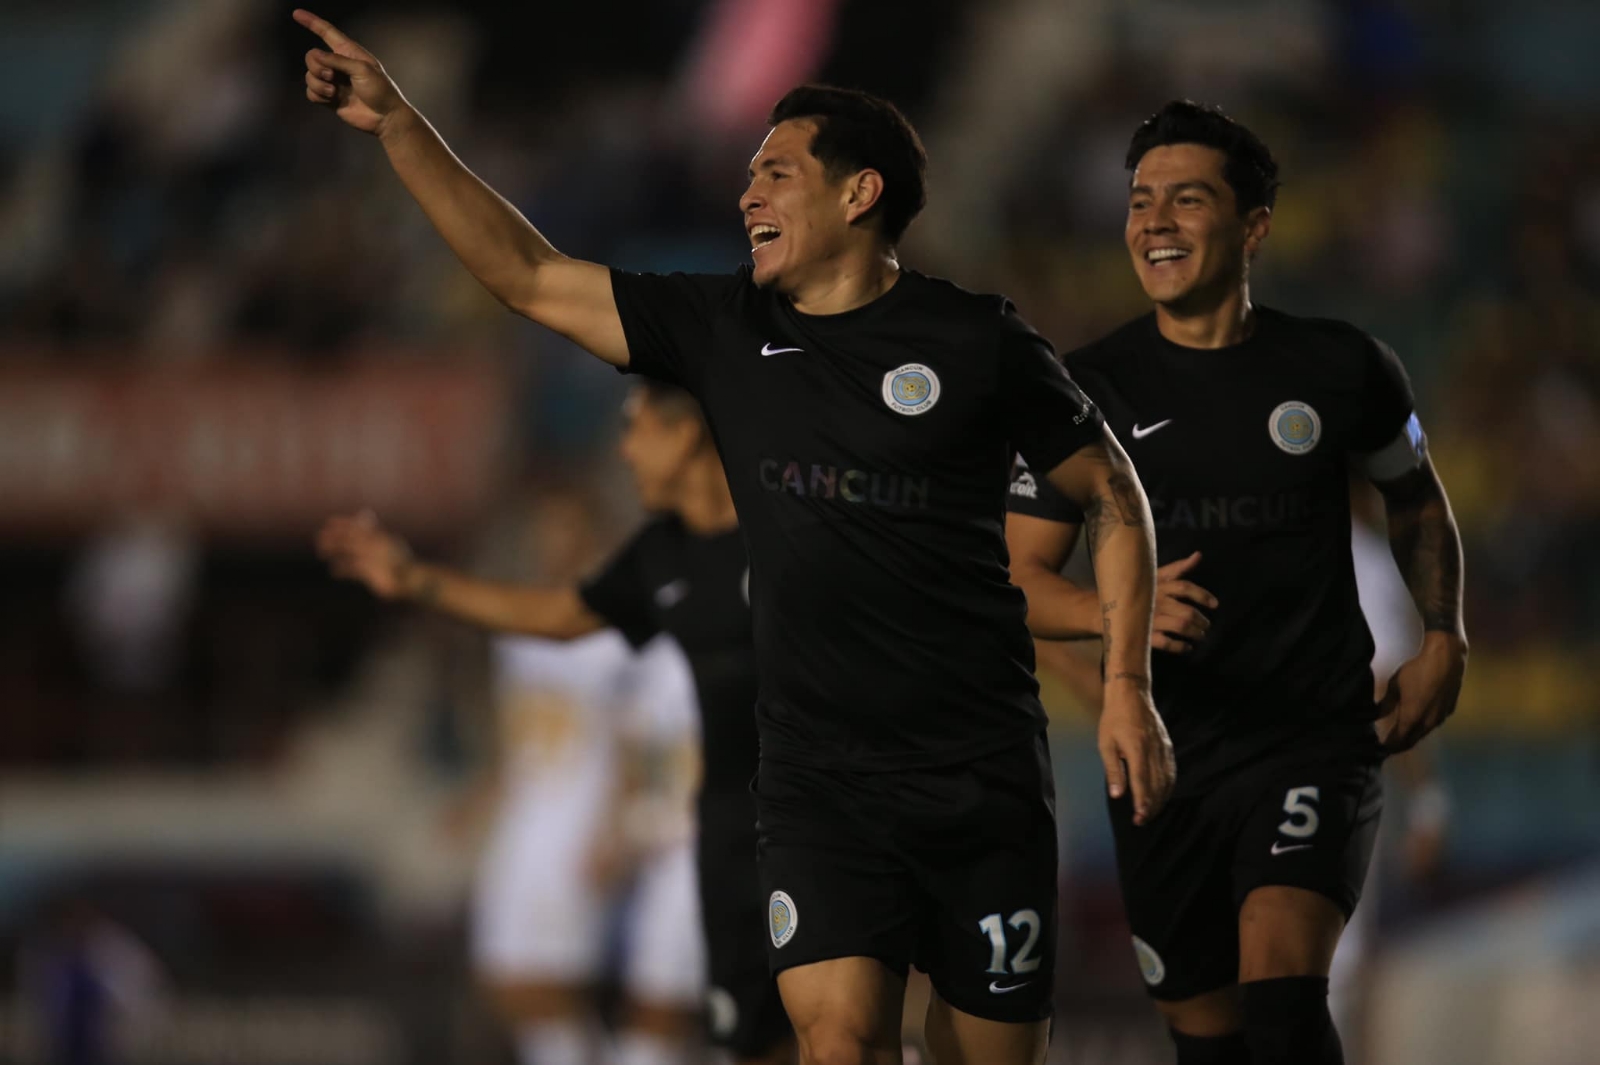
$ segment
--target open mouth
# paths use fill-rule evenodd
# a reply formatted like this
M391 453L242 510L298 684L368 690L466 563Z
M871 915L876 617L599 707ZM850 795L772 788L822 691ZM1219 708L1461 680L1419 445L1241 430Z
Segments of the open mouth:
M1147 250L1144 257L1150 265L1159 267L1163 265L1177 262L1187 258L1190 253L1187 249L1172 247L1164 247Z
M751 227L748 231L753 250L758 250L778 239L781 234L779 228L773 225L763 223Z

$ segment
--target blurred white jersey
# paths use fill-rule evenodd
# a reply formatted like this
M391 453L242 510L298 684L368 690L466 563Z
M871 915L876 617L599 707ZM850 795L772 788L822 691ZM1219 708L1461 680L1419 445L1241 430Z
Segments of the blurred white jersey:
M496 643L496 698L502 741L502 795L496 822L481 862L475 894L472 949L479 971L493 979L579 985L599 978L619 904L628 899L630 935L622 979L629 991L645 1001L698 1003L703 987L704 969L691 834L652 854L637 870L632 883L597 884L592 865L597 849L629 814L615 808L625 747L642 742L693 742L697 711L690 667L675 643L659 638L636 654L620 634L609 630L570 642L505 637Z
M1415 654L1422 644L1423 626L1413 600L1394 560L1388 539L1358 521L1352 521L1352 554L1360 604L1375 643L1375 651L1372 664L1375 677L1386 682L1401 665Z

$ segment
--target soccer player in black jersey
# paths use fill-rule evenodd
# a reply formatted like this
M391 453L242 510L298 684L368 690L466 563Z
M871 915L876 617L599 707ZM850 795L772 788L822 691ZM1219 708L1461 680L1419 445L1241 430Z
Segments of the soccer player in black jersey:
M377 135L399 177L471 272L506 306L564 335L616 367L682 385L700 400L722 457L749 554L761 752L756 791L769 958L806 1062L896 1062L905 971L915 962L935 987L927 1038L939 1058L1002 1064L1043 1060L1053 984L1056 878L1053 790L1022 595L1009 581L1003 524L1009 466L1015 452L1088 513L1107 661L1100 748L1113 795L1129 795L1134 819L1145 822L1163 802L1174 772L1169 740L1149 698L1148 662L1154 576L1153 533L1143 492L1125 454L1042 339L999 297L977 295L899 267L894 247L924 202L924 154L915 133L893 105L862 93L808 86L780 100L739 204L754 263L728 275L636 275L565 257L456 159L369 53L322 20L302 10L294 17L324 41L307 53L306 94L353 127Z
M748 595L748 565L722 466L693 397L672 386L646 381L630 394L622 450L646 509L657 513L596 576L576 587L536 588L485 581L415 559L402 541L378 526L370 515L331 518L318 534L318 548L336 574L360 581L380 597L413 602L491 630L569 641L612 626L639 648L664 631L680 643L690 663L701 708L702 780L697 802L699 882L709 961L708 1012L712 1039L744 1063L792 1061L792 1036L760 940L767 908L757 880L755 810L748 786L756 771L758 748L754 714L757 686Z
M1406 374L1391 350L1353 326L1252 306L1248 285L1251 262L1269 233L1278 166L1256 136L1216 111L1175 101L1141 126L1132 139L1126 243L1154 311L1065 359L1128 449L1149 491L1161 560L1179 581L1158 607L1154 697L1172 733L1181 772L1174 797L1160 817L1136 830L1121 798L1110 803L1123 891L1142 973L1174 1036L1181 1064L1325 1065L1343 1060L1326 1002L1328 968L1339 936L1360 895L1381 805L1379 767L1385 752L1409 749L1454 709L1468 653L1461 612L1462 557L1450 507L1429 458ZM1397 671L1381 706L1373 700L1372 641L1358 602L1352 563L1348 469L1354 464L1386 498L1390 546L1428 630L1421 651ZM1014 477L1007 534L1036 635L1061 638L1094 633L1094 596L1058 576L1083 517L1075 505L1024 470Z

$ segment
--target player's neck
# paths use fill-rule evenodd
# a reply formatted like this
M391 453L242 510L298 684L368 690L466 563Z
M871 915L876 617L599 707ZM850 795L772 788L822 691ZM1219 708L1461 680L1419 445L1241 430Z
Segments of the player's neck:
M685 526L695 535L708 536L722 533L737 528L737 517L721 462L716 453L712 452L707 460L698 461L687 471L676 511Z
M1162 337L1182 347L1201 349L1217 349L1235 345L1247 339L1254 331L1256 320L1247 284L1232 289L1220 300L1197 307L1158 304L1156 308L1157 325Z
M791 303L799 313L810 315L837 315L867 305L887 293L899 279L900 267L892 249L873 245L845 252L835 259L821 264L813 274L800 282L788 295Z

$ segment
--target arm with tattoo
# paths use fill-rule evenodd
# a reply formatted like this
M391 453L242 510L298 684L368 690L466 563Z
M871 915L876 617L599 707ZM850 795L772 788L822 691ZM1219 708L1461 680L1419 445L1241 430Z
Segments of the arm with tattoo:
M1079 453L1087 469L1087 494L1076 499L1085 513L1084 531L1099 588L1102 646L1107 679L1123 679L1148 684L1151 623L1154 601L1155 575L1154 534L1147 502L1136 476L1120 448L1113 440L1111 449L1089 448ZM1066 491L1065 476L1059 481L1052 472L1052 483Z
M1144 492L1125 453L1110 432L1103 432L1100 442L1082 448L1050 472L1049 482L1082 510L1099 595L1105 681L1099 747L1113 799L1131 790L1135 823L1142 824L1155 815L1170 794L1175 773L1171 742L1151 700L1150 657L1156 578L1154 529Z
M1380 711L1379 736L1391 751L1407 751L1454 712L1464 675L1468 650L1462 614L1463 559L1459 534L1445 493L1430 460L1424 457L1420 466L1396 478L1376 482L1386 504L1392 553L1425 624L1422 649L1390 679Z
M1425 460L1421 466L1400 478L1376 484L1385 499L1391 549L1401 574L1422 617L1425 631L1450 633L1465 640L1462 610L1463 555L1458 531L1446 494L1430 460Z

